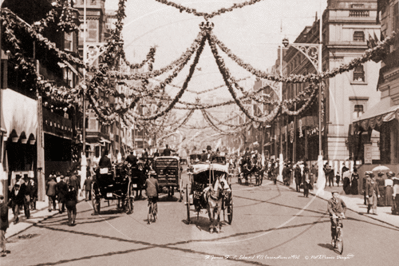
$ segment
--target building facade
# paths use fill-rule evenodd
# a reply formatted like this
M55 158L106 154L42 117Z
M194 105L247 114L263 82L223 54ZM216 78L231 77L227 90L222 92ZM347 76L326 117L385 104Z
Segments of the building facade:
M360 136L364 135L368 137L372 134L379 133L378 146L381 155L380 160L376 161L368 156L367 150L370 144L368 138L357 138L359 150L356 150L364 164L361 171L369 170L380 164L387 166L396 174L399 170L399 96L399 39L397 36L394 43L390 46L386 56L382 61L379 73L379 81L376 89L381 92L381 96L378 102L361 117L354 122L354 136ZM399 0L379 0L378 3L379 18L381 19L381 39L392 36L393 32L399 33Z
M325 81L323 104L324 113L322 127L322 147L324 160L328 161L334 169L341 169L341 163L354 158L350 148L348 136L353 121L359 117L372 106L378 102L380 94L376 89L380 64L370 61L352 71L346 72ZM377 7L377 0L363 1L330 0L323 14L323 46L322 67L323 71L331 70L362 55L367 48L367 41L370 36L380 36L380 25L376 23ZM301 161L315 162L319 153L318 102L316 101L310 108L300 115L296 116L283 115L280 119L282 126L275 124L279 128L274 130L276 134L276 144L280 139L279 134L282 133L283 146L283 156L285 160L296 162ZM301 33L294 42L283 54L284 67L283 75L305 75L318 72L314 63L310 60L312 56L312 49L307 55L299 51L304 44L319 44L319 20L315 20L312 26L305 27ZM292 100L300 95L309 84L283 84L283 100ZM373 158L379 159L378 143L378 133L371 140L373 144ZM293 104L290 109L294 111L301 107ZM281 151L278 146L275 150L275 156Z

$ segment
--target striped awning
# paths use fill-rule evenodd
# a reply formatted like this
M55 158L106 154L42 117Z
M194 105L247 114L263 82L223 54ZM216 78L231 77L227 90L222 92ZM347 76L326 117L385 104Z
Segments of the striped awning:
M354 127L356 131L361 131L376 130L378 131L381 125L385 122L389 122L396 118L399 122L399 105L394 105L390 97L387 97L383 99L370 109L365 112L359 119L353 122Z

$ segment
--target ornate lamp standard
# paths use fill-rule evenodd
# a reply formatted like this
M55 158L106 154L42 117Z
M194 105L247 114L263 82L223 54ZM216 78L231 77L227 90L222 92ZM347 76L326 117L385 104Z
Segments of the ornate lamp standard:
M283 45L286 47L292 47L296 49L309 59L312 64L315 68L318 74L322 73L322 19L322 15L321 13L319 28L319 43L294 43L290 45L288 39L286 38L283 39ZM322 181L324 176L323 165L322 135L322 129L323 115L324 111L322 107L322 82L319 85L318 103L319 107L318 114L319 143L318 169L318 180ZM281 47L280 58L280 70L282 73L282 49ZM281 164L282 152L280 155L280 176L282 169L282 162ZM281 93L282 91L282 82L281 84ZM282 136L280 133L280 137Z

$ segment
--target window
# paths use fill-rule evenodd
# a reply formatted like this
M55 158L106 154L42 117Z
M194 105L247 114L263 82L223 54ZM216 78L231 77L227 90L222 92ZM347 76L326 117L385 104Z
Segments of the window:
M87 27L86 42L98 42L99 20L88 20L87 23ZM83 45L84 33L84 23L82 22L80 26L80 32L79 41L79 45Z
M359 65L361 66L357 66L354 70L353 75L353 81L356 82L365 82L365 74L363 65Z
M364 33L363 31L355 31L353 36L353 40L357 42L364 42L365 38Z
M65 31L64 36L64 50L71 51L73 51L73 33L66 33Z
M356 119L360 118L361 116L364 112L364 110L363 105L355 105L354 108L353 118Z

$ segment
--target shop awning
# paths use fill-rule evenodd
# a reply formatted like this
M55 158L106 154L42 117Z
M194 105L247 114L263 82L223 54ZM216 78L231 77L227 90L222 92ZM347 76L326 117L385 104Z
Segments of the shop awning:
M399 105L394 105L390 97L386 97L364 113L359 119L354 121L353 123L356 131L361 131L359 130L368 131L369 129L376 130L381 126L383 122L388 122L394 119L399 119Z
M4 120L4 125L7 132L5 136L8 137L13 130L17 135L13 137L20 137L23 132L28 139L32 135L36 140L36 131L38 126L37 111L37 102L34 100L10 89L6 89L2 91L2 113Z

